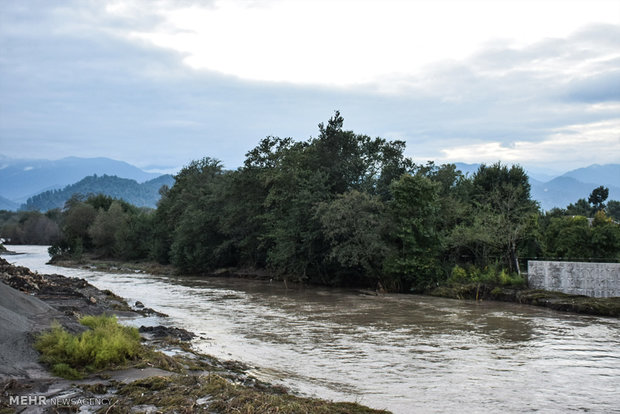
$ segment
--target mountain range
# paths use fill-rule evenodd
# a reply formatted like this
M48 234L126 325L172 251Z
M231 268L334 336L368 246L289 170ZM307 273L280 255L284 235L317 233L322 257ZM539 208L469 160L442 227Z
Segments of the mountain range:
M11 159L0 155L0 210L15 210L19 208L30 208L44 210L61 206L75 191L84 194L102 192L113 197L122 198L135 205L153 207L159 198L158 190L163 185L171 186L174 181L172 176L147 172L125 162L104 158L84 158L70 157L59 160L35 160ZM587 199L592 190L601 185L609 188L609 200L620 200L620 164L595 165L576 169L550 179L529 172L532 198L538 201L543 210L549 210L555 207L565 207L581 198ZM456 163L456 167L464 173L472 176L481 164Z
M156 178L162 174L146 172L128 163L107 158L84 158L70 157L57 160L45 160L11 159L0 155L0 196L19 204L24 203L28 198L48 190L60 189L77 182L85 177L93 175L113 175L124 178L133 179L139 183Z

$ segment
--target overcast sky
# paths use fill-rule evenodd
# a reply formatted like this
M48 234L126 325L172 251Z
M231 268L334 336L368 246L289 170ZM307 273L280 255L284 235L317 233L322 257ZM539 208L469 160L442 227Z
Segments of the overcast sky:
M112 1L0 0L0 154L14 158L111 157L146 168L173 169L205 156L221 159L228 169L241 166L246 152L268 135L304 140L318 134L317 124L328 120L339 109L345 120L345 128L368 135L407 141L407 154L419 162L494 162L519 163L532 171L561 172L588 165L620 162L620 1L584 0L388 1L339 0L238 1L144 0Z

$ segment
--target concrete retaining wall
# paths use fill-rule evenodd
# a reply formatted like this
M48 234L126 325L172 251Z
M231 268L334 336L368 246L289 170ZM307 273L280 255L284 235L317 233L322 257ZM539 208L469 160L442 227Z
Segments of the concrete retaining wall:
M596 263L574 262L542 261L528 261L528 281L530 288L547 290L594 297L611 297L620 296L620 263Z

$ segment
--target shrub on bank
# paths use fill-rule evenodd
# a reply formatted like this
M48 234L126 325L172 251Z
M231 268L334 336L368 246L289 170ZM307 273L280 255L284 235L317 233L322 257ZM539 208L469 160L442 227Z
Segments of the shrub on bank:
M515 273L506 272L506 269L495 266L487 266L482 269L472 265L465 268L455 265L447 282L452 286L462 284L472 284L470 283L504 286L525 287L525 281L523 277Z
M37 339L35 347L41 354L41 361L49 365L55 375L70 379L77 379L82 377L84 373L107 368L124 363L129 360L137 359L143 351L138 330L134 328L119 325L114 316L86 316L79 321L90 329L78 335L74 335L68 332L57 323L53 324L51 331L44 333Z

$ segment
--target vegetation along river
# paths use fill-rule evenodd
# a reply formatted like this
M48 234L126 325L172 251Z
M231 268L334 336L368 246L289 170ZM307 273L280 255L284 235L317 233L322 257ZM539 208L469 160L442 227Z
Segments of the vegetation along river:
M286 386L296 392L328 399L357 401L375 408L386 408L396 413L425 412L459 413L470 412L620 412L620 320L563 313L536 307L507 303L462 301L411 295L366 296L352 291L311 287L286 289L281 283L232 279L154 276L143 274L115 274L78 269L69 269L46 265L48 258L45 246L11 246L12 250L27 254L7 257L9 261L42 273L56 273L84 278L99 288L109 289L133 302L139 300L147 306L170 315L169 319L128 321L135 324L172 324L195 332L201 336L194 344L202 351L221 358L240 360L255 368L255 376Z

